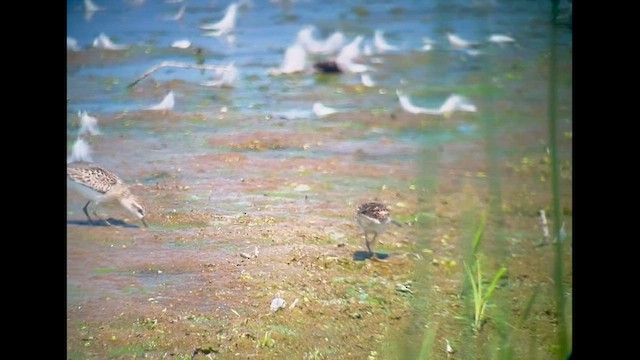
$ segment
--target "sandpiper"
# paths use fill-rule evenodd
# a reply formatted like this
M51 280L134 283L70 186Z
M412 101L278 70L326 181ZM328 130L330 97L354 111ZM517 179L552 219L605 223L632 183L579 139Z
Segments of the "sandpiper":
M375 246L377 243L377 237L382 234L390 223L393 223L398 226L402 225L396 221L391 219L389 209L383 204L375 202L370 202L361 205L358 207L356 215L356 220L364 232L367 249L371 255L371 259L377 261L383 261L375 254ZM368 236L369 233L373 233L373 238L369 241Z
M92 164L76 163L72 163L67 165L68 182L72 187L89 200L83 208L84 213L92 224L95 224L93 220L89 215L87 208L92 201L96 203L93 213L100 220L100 216L96 213L97 208L100 203L117 201L130 212L140 219L146 228L148 226L145 220L146 212L144 205L136 196L131 193L127 185L115 174L101 167ZM107 220L107 224L111 225Z

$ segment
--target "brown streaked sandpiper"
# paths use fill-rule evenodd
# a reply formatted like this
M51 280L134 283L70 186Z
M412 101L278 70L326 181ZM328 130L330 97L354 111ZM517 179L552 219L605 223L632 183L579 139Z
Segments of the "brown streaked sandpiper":
M145 206L136 196L132 194L127 185L115 174L97 165L81 163L72 163L67 165L67 175L68 183L77 191L89 200L83 208L84 213L92 224L95 224L93 220L89 215L87 208L92 201L95 202L93 214L99 219L101 218L96 212L98 205L101 203L117 201L131 213L141 220L145 227L149 227L145 221L146 211ZM110 225L109 221L105 221Z
M361 205L358 207L356 215L356 220L364 232L366 245L368 250L371 255L371 259L377 261L382 261L375 252L375 247L377 244L377 237L382 234L390 223L393 223L398 226L402 225L396 221L391 219L390 214L390 210L383 204L375 202L370 202ZM373 238L369 241L368 234L373 234Z

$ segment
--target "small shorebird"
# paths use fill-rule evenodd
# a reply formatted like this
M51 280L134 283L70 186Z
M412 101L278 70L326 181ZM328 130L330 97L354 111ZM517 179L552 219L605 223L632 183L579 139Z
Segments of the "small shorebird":
M398 226L402 225L398 222L391 219L389 209L383 204L374 202L370 202L361 205L358 207L356 215L356 220L364 232L367 249L371 255L371 259L377 261L383 261L375 254L375 246L377 243L377 237L382 234L390 223L393 223ZM373 233L373 238L369 241L368 236L369 233Z
M84 213L92 224L95 224L93 220L89 215L87 208L92 201L96 203L93 214L100 219L100 216L96 213L97 207L100 203L117 201L130 212L143 222L146 228L148 226L144 218L146 215L146 209L140 200L134 195L130 191L126 184L115 174L101 167L95 165L79 163L72 163L67 165L67 169L68 181L72 187L89 200L83 208Z

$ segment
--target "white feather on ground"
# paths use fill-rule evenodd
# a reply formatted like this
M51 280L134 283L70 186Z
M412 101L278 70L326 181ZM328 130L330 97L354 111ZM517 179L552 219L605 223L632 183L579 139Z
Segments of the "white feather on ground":
M108 50L125 50L129 48L130 47L129 45L117 44L113 43L110 38L103 33L101 33L98 37L94 39L93 44L94 47L103 49Z
M318 40L313 37L313 32L315 31L315 27L310 25L305 27L299 31L296 37L296 43L304 47L305 51L311 54L331 54L335 53L341 49L345 41L345 36L340 32L335 32L329 36L325 41Z
M509 36L500 34L494 34L490 35L487 41L499 44L510 43L516 42L514 41L516 40Z
M410 113L415 114L442 115L448 118L454 111L476 112L477 110L476 106L469 101L469 100L462 96L454 94L450 95L441 106L437 109L414 106L410 101L410 99L399 90L396 90L402 109Z
M375 86L375 82L371 79L370 75L365 73L361 73L361 81L364 87L371 87Z
M300 45L296 43L286 49L283 62L279 68L275 69L269 69L267 74L275 76L285 74L290 74L304 71L306 67L306 61L307 55L305 49Z
M429 51L433 49L433 45L436 43L433 40L427 37L422 37L423 45L420 49L422 51Z
M163 99L160 103L157 104L150 107L146 108L146 110L161 111L169 111L173 109L175 104L174 94L171 90Z
M182 5L177 14L172 16L165 17L164 20L169 21L178 21L182 19L183 19L185 13L186 7L186 5Z
M71 37L67 36L67 50L78 51L80 50L80 47L78 45L78 44L77 40Z
M200 27L200 29L205 30L214 30L203 35L210 36L218 36L229 33L234 30L237 20L237 16L238 4L234 2L228 6L224 16L221 20L215 23L211 24L206 24Z
M329 107L328 107L319 102L317 102L313 104L312 111L317 117L324 117L338 112L339 111L333 108Z
M452 33L447 33L447 37L452 47L459 49L467 48L468 47L478 45L477 43L465 40L458 36Z
M342 48L337 56L335 61L337 66L340 70L345 73L359 73L371 70L368 66L354 62L354 60L359 59L361 55L359 47L364 38L360 34L350 43Z
M399 90L396 90L396 93L399 99L400 104L403 110L410 113L415 114L420 114L439 115L441 114L438 109L418 107L413 105L410 101L410 99Z
M81 111L83 112L78 111L78 115L80 127L78 133L78 137L85 134L94 135L100 135L101 133L99 130L97 125L98 119L95 117L88 115L87 111Z
M178 40L174 41L171 45L171 47L176 48L185 49L190 47L191 46L191 42L189 40L185 39L181 40Z
M85 162L92 163L93 161L91 157L91 148L85 140L78 138L72 147L71 155L67 158L67 163L81 162Z
M201 85L211 87L234 87L237 80L239 76L239 72L233 62L223 68L216 70L215 79L207 82L201 83Z
M87 12L94 12L104 10L104 8L102 7L97 6L92 0L84 0L84 5L86 13Z

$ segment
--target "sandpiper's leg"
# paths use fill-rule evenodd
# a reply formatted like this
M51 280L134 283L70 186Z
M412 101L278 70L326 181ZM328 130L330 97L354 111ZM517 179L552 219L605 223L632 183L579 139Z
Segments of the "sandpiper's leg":
M370 254L373 254L371 249L367 234L366 230L364 233L365 237L365 243Z
M374 236L370 243L371 248L370 252L372 253L371 259L372 261L376 261L383 262L387 260L380 259L375 252L375 246L377 243L378 232L374 233Z
M90 223L93 225L95 225L95 223L90 217L87 209L91 201L88 201L83 208L83 210Z

